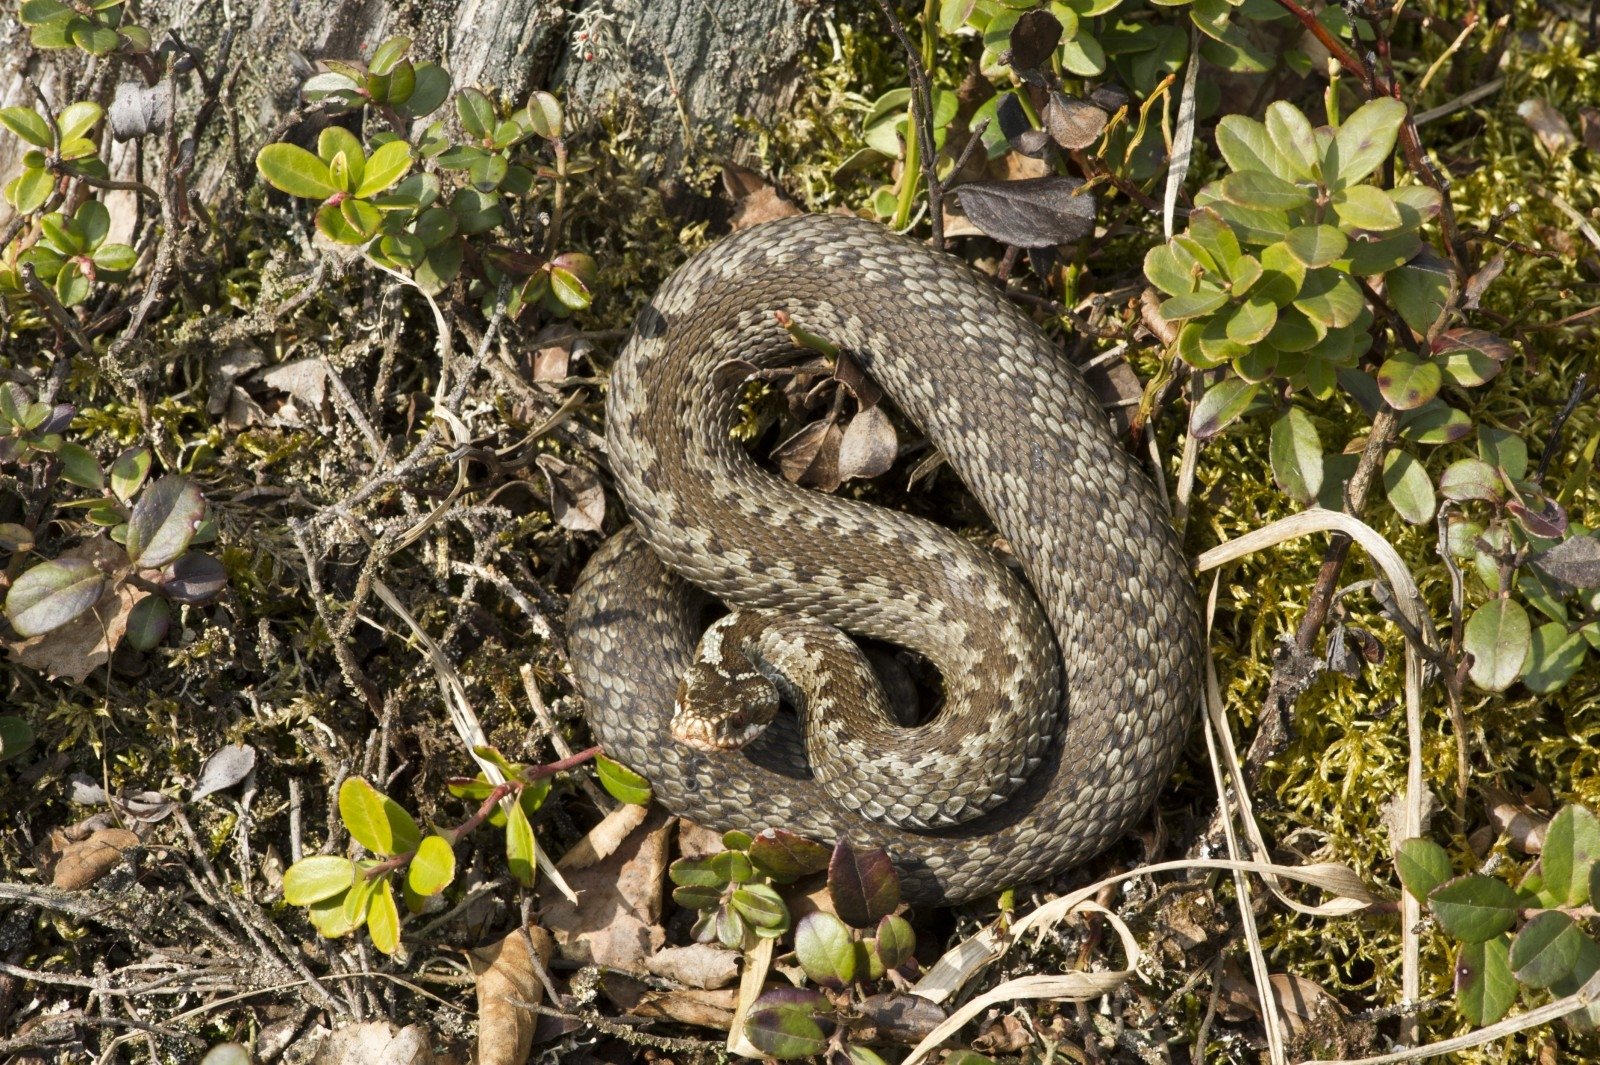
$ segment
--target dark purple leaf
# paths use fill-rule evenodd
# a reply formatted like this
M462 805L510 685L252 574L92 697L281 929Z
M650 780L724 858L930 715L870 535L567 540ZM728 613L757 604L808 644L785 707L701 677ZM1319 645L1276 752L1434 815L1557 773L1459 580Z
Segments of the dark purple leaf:
M1007 92L1002 95L996 109L996 118L1000 131L1014 146L1016 138L1033 128L1031 123L1018 97L1015 92Z
M900 888L898 877L886 852L878 848L858 850L842 839L836 846L829 863L828 884L839 917L852 926L863 929L874 927L881 918L894 912L900 901Z
M1063 28L1059 20L1047 10L1041 8L1026 12L1015 22L1010 35L1010 48L1002 60L1020 72L1038 69L1048 63L1062 37Z
M760 871L778 883L788 883L808 874L819 872L829 867L830 850L825 846L783 829L766 829L757 836L748 848L749 855Z
M1519 500L1511 500L1506 504L1507 510L1530 535L1543 538L1555 538L1564 535L1568 525L1568 519L1565 510L1552 499L1539 499L1531 506Z
M920 995L896 992L872 995L862 1002L860 1008L865 1023L875 1028L880 1038L894 1043L917 1044L947 1018L945 1010L931 1000Z
M816 1056L825 1050L834 1027L832 1020L820 1015L831 1010L831 1004L818 992L794 988L786 988L765 992L754 1004L746 1022L745 1034L754 1045L768 1055L781 1059Z
M1103 85L1096 88L1090 93L1089 101L1109 113L1113 113L1128 104L1130 97L1126 91L1116 86L1110 85Z
M1004 243L1029 248L1076 242L1093 231L1096 206L1092 193L1075 194L1084 182L1061 175L1015 181L990 181L970 183L956 190L963 210L971 221L988 235Z
M190 551L183 555L172 565L169 576L163 583L163 589L170 598L180 603L195 604L206 602L216 595L226 586L228 578L227 571L220 561L202 552Z
M45 435L65 432L75 415L75 407L70 404L62 403L54 406L49 415L35 430L36 435Z

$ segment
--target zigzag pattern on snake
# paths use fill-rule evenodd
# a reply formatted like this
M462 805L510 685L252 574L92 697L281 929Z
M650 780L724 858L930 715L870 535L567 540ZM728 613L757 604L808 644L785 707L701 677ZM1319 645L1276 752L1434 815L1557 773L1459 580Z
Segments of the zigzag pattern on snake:
M951 903L1052 875L1113 843L1149 807L1183 743L1198 685L1202 632L1188 571L1155 486L1115 440L1091 392L1041 331L968 266L855 217L814 215L767 222L723 240L680 267L643 311L611 377L606 437L617 488L635 522L596 552L574 590L568 620L570 657L591 728L609 755L648 777L666 808L714 829L782 827L828 843L840 838L889 851L910 901ZM667 732L674 699L702 630L706 593L734 606L789 610L921 652L941 668L947 702L922 745L915 734L885 756L917 783L880 801L872 791L882 772L861 773L868 798L851 806L834 801L811 772L797 722L785 716L743 751L705 752L672 742ZM882 508L797 488L766 472L729 439L742 392L719 371L731 358L766 367L794 359L794 343L773 317L780 310L846 349L937 446L1009 543L1033 593L1020 589L994 557L934 524ZM924 831L887 824L875 816L884 803L928 801L972 813L1010 791L1002 802L957 826ZM1008 761L980 774L957 760L989 756ZM1045 746L1005 745L1033 729Z

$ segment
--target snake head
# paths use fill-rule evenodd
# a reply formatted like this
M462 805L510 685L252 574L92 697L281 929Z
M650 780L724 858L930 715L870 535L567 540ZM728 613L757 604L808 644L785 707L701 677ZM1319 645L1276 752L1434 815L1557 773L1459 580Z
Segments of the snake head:
M691 662L679 687L670 724L670 734L675 741L702 751L736 751L754 740L775 719L781 701L778 690L739 649L739 640L725 637L729 627L743 620L736 613L714 623L702 638L696 659Z

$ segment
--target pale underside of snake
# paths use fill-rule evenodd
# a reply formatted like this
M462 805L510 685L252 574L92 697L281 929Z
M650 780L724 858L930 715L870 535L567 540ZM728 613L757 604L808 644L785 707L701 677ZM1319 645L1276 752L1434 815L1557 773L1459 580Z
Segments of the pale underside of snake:
M575 587L568 619L570 657L592 730L609 755L649 778L668 810L717 830L783 828L820 840L886 848L912 901L947 904L1050 876L1114 843L1148 808L1176 761L1197 698L1202 635L1189 573L1153 483L1115 439L1093 395L1046 335L967 265L858 218L814 215L769 222L722 240L679 269L644 310L612 374L606 426L612 472L635 523L600 548ZM741 751L705 751L675 742L669 733L674 701L704 629L708 595L734 607L791 612L921 653L941 670L945 704L928 726L883 728L866 744L843 735L825 712L811 744L878 758L876 770L859 773L860 798L835 799L851 778L818 780L797 719L785 715ZM765 471L730 438L744 390L726 371L731 359L763 368L794 361L798 352L773 312L781 311L845 349L940 450L1009 545L1033 593L1021 588L995 556L940 526L888 509L798 488ZM970 820L929 831L906 826L949 818Z

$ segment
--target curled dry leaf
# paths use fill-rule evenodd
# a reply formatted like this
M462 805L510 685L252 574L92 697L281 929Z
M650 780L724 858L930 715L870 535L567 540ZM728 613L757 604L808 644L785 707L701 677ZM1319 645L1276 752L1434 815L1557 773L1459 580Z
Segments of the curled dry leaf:
M535 966L547 966L554 951L554 944L549 932L535 924L514 931L498 941L470 951L470 961L475 979L478 1008L478 1065L522 1065L528 1058L538 1017L531 1007L541 1002L545 989Z
M734 989L654 991L640 981L614 974L608 974L604 986L605 994L618 1009L633 1017L657 1020L666 1020L724 1032L729 1031L734 1023L737 993Z
M733 215L730 221L730 231L736 232L759 223L802 213L796 205L784 198L775 185L753 170L734 164L726 164L723 171L723 184L734 205Z
M1529 98L1518 105L1517 113L1533 131L1536 137L1545 150L1554 155L1562 154L1577 146L1578 140L1564 116L1546 101L1538 98Z
M546 478L551 497L552 513L561 526L575 532L601 532L606 508L604 489L595 474L586 468L569 464L553 455L541 454L536 463Z
M554 894L546 896L540 911L541 924L553 930L560 953L569 960L636 973L645 973L645 960L661 948L666 936L660 924L670 821L661 809L649 806L646 818L620 840L614 839L615 826L603 822L590 835L603 832L605 839L591 839L580 845L585 863L580 869L564 860L558 865L580 901L576 904Z
M56 860L51 879L53 886L65 890L82 890L107 873L121 861L125 851L140 844L138 836L129 830L117 828L106 828L95 832L88 839L68 845Z
M1096 141L1108 122L1109 115L1098 106L1087 101L1066 96L1059 92L1052 92L1041 115L1045 130L1053 141L1062 147L1071 150L1087 148Z
M776 447L773 456L784 478L794 483L831 493L840 486L839 457L843 434L833 420L823 420L807 424Z
M1482 789L1489 819L1498 831L1507 837L1511 845L1523 853L1532 855L1541 854L1550 819L1531 809L1511 793L1492 785L1484 785Z
M1078 179L1062 176L1052 176L1028 180L1005 182L978 182L962 186L956 192L968 217L988 235L1004 243L1026 248L1044 247L1078 241L1093 231L1096 206L1093 194L1076 192L1084 183Z
M704 990L726 987L738 977L738 957L736 953L709 943L694 943L686 946L665 948L646 960L646 967L650 973L688 987Z
M210 755L201 770L189 801L195 801L215 792L229 788L239 783L253 770L256 760L256 749L249 745L238 744L222 747Z
M432 1050L430 1033L417 1024L400 1029L384 1019L347 1025L327 1035L311 1060L312 1065L435 1065L437 1060Z
M894 426L881 408L875 406L860 411L845 428L840 442L838 460L838 474L841 482L856 479L868 479L879 476L890 469L898 453L898 442Z

